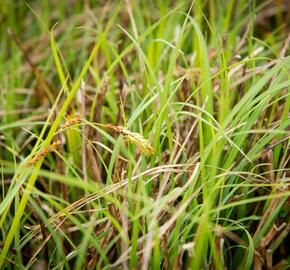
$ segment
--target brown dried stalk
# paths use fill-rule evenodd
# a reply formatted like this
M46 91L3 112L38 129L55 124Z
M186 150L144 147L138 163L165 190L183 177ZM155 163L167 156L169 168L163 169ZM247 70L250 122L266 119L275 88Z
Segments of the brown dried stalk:
M141 134L132 132L126 128L122 126L116 126L109 124L108 124L104 126L118 133L123 135L127 140L136 145L140 148L142 152L146 153L147 155L151 155L154 153L154 149L153 148L149 143Z
M97 145L94 150L94 148L91 144L87 144L86 149L87 147L87 153L90 170L90 173L93 180L96 181L102 182L102 166L101 162L99 158L97 158L96 153L101 153L101 149L99 145ZM98 87L97 92L98 94L96 95L92 105L94 112L92 121L96 123L100 122L101 121L102 109L101 109L103 105L106 93L108 89L109 83L109 76L105 77L102 84ZM94 129L90 126L88 126L85 133L88 139L95 138L96 141L99 142L102 140L101 133Z
M8 28L7 31L10 36L15 42L16 44L22 52L23 55L25 59L28 63L35 76L41 90L45 90L44 91L47 96L49 100L53 105L54 101L54 97L52 93L53 92L49 83L47 82L42 74L42 72L38 69L36 65L31 59L29 56L28 50L26 50L21 42L18 38L17 36L11 28ZM37 91L36 93L39 97L39 93Z

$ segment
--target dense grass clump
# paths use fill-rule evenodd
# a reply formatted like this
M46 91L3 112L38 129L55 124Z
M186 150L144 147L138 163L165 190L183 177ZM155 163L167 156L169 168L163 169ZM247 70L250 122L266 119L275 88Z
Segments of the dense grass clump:
M289 47L290 41L289 0L251 1L245 0L145 1L141 0L107 1L0 1L0 174L0 269L265 269L290 269L289 235L289 188L290 66Z

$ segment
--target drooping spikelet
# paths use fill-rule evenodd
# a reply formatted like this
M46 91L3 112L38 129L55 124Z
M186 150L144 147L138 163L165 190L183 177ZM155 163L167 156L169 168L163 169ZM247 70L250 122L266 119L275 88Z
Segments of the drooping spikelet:
M72 118L68 118L66 122L61 126L57 133L61 132L68 128L81 122L82 118L81 115L76 115L76 116Z
M122 126L116 126L109 124L108 124L104 126L118 133L123 135L127 140L136 145L140 148L142 152L146 153L148 155L152 155L154 152L154 150L147 140L140 134L138 133L132 132L126 128Z
M63 143L59 140L58 140L44 148L41 152L37 154L32 158L28 161L28 165L30 166L35 164L40 158L44 157L49 153L55 150L58 145L62 144Z

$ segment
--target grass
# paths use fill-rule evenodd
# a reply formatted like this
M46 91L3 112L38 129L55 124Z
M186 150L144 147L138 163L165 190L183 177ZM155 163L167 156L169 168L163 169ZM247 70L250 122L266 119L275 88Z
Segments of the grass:
M290 268L289 242L289 145L290 107L289 6L287 1L235 1L137 1L123 0L96 4L92 1L27 1L2 1L0 5L1 12L0 47L0 169L1 173L0 200L0 269L136 269L286 269Z

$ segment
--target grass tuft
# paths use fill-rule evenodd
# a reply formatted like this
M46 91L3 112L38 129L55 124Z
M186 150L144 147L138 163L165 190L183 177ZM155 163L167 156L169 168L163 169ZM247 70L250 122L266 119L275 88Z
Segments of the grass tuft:
M290 268L289 227L289 181L290 111L289 1L284 0L149 1L137 0L113 1L75 1L0 1L0 269L261 269L274 270Z

